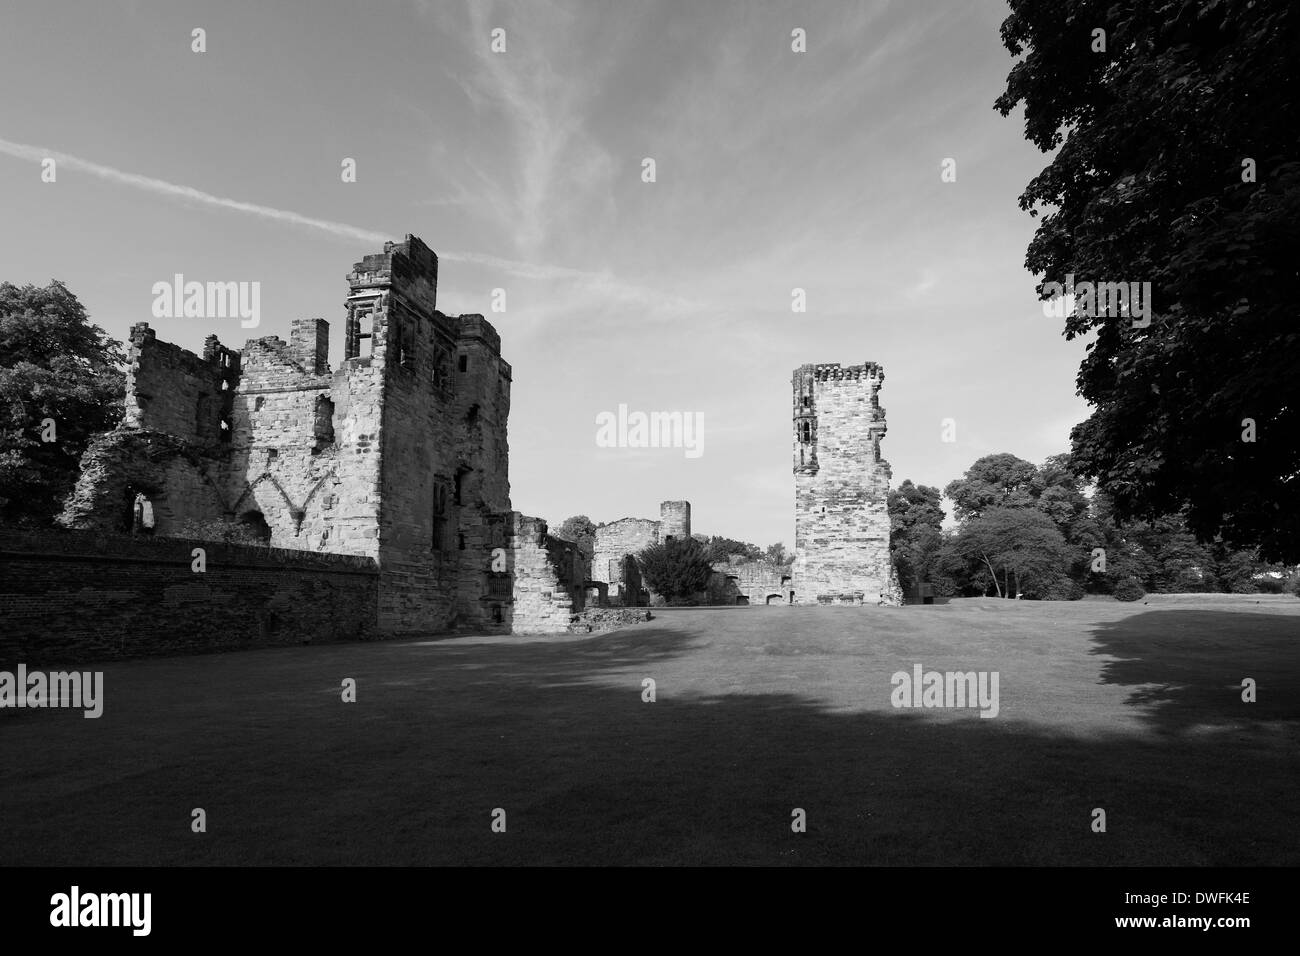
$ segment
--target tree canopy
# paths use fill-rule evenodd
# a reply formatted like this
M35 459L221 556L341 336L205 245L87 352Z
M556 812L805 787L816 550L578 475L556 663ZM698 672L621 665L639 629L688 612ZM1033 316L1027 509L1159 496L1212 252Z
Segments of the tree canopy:
M752 543L715 535L706 539L702 536L694 536L703 544L705 554L711 562L724 562L728 560L730 555L739 555L748 560L758 560L764 558L764 551Z
M1221 539L1200 542L1180 513L1149 520L1120 517L1110 495L1098 489L1089 495L1071 454L1053 456L1039 466L1003 452L978 459L962 477L946 486L959 520L957 528L945 531L938 489L904 482L890 494L891 546L901 585L908 592L917 581L933 584L936 595L981 594L1046 599L1077 598L1085 593L1120 594L1120 582L1131 582L1123 591L1127 598L1147 592L1279 591L1300 586L1300 575L1283 565L1264 561L1256 549L1236 547Z
M589 557L593 554L597 525L586 515L575 515L564 520L558 530L554 532L555 536L574 543Z
M713 573L712 562L705 547L692 537L672 539L646 548L638 556L644 582L652 590L671 602L688 598L698 592L706 589Z
M62 283L55 281L44 287L0 283L0 520L49 526L77 479L80 457L93 437L115 426L121 417L124 379L120 346L89 321L84 307Z
M933 558L943 542L942 525L945 515L940 505L941 494L938 488L915 484L909 479L888 494L888 509L891 519L891 532L890 543L901 589L907 594L919 581L933 581Z
M1300 162L1295 151L1300 112L1300 8L1291 0L1257 0L1247 3L1195 0L1012 0L1001 38L1016 62L994 107L1004 115L1023 104L1026 139L1055 156L1020 195L1020 208L1043 216L1027 252L1026 267L1049 282L1150 282L1150 323L1143 326L1132 317L1078 308L1064 319L1066 338L1096 333L1078 372L1077 389L1096 409L1072 433L1075 464L1109 494L1121 520L1179 513L1198 538L1257 548L1270 560L1300 561L1300 374L1300 330L1295 329L1294 308L1300 285Z

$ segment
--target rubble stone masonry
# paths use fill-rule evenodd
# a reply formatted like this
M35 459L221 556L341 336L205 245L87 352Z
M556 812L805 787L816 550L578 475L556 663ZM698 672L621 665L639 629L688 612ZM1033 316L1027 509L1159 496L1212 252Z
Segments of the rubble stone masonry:
M885 414L877 397L885 375L876 363L845 367L835 364L803 365L793 374L793 461L795 478L796 542L791 585L794 604L901 604L902 598L889 548L890 526L887 503L891 470L880 454L880 442L886 431Z
M83 531L29 531L0 527L0 670L21 663L39 667L147 656L366 639L374 634L379 573L371 558L212 542ZM192 549L204 549L204 571L196 573Z
M438 259L418 238L410 235L357 262L347 277L343 361L336 371L328 365L329 324L321 317L295 320L287 343L275 335L250 340L237 352L209 335L201 357L161 340L145 322L131 328L124 420L117 429L95 441L83 457L81 477L59 521L64 527L108 533L203 537L213 529L237 525L275 548L370 558L378 569L374 627L382 634L423 633L457 628L509 634L512 630L564 630L584 603L583 572L540 522L511 511L507 438L512 379L497 332L481 314L449 316L436 309Z
M592 581L608 583L608 597L613 603L633 606L650 597L643 593L640 569L635 557L644 549L672 538L691 538L691 506L689 500L661 501L659 521L628 517L598 526L595 534L591 571Z

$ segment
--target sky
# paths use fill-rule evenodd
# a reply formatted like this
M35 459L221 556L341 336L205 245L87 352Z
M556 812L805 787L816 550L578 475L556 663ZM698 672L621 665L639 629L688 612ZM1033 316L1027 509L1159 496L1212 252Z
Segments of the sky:
M1089 413L1073 384L1085 345L1063 339L1061 320L1045 317L1023 258L1036 224L1016 199L1048 159L1023 139L1023 116L993 110L1013 61L998 39L1004 0L572 2L431 0L194 2L9 0L0 15L0 282L68 285L101 328L121 340L134 322L149 321L161 338L198 351L209 332L238 348L250 337L287 336L292 319L319 316L331 321L331 362L341 362L346 275L354 262L411 232L440 255L438 307L449 314L483 312L498 329L514 375L509 433L512 507L558 524L569 515L657 517L660 500L691 500L694 532L793 545L791 372L803 363L882 364L888 432L881 446L894 478L943 487L983 455L1007 451L1036 462L1069 449L1069 430ZM238 319L153 318L153 286L179 273L195 281L259 281L261 325L245 330ZM703 450L599 447L597 416L627 409L701 415ZM56 181L42 182L42 158L56 158ZM492 289L506 290L506 312L492 313ZM807 52L793 52L792 30L805 30ZM356 182L343 182L343 159L356 160ZM805 290L806 312L792 312L793 289ZM941 165L955 159L956 181L942 182ZM644 159L655 160L655 182L643 181ZM193 30L205 30L205 52L194 52ZM504 30L505 52L493 52L493 30ZM955 441L944 441L944 419L955 420Z

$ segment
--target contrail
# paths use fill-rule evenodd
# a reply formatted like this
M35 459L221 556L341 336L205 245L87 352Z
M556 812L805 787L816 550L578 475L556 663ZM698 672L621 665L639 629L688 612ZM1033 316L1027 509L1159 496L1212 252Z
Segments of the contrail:
M70 155L30 145L0 139L0 153L35 162L51 157L61 166L87 173L101 179L184 201L246 213L266 219L313 229L337 236L369 243L381 243L393 238L388 235L343 223L306 216L290 211L215 195L195 188L125 171ZM618 285L611 275L563 267L519 262L480 253L438 253L440 259L475 264L507 272L521 278L538 279L576 279L603 286Z
M392 238L384 234L336 222L309 217L285 210L218 196L198 189L128 172L51 150L0 139L0 151L18 158L37 161L52 157L59 165L85 172L102 179L182 200L251 214L264 218L312 228L343 237L369 242L382 242Z

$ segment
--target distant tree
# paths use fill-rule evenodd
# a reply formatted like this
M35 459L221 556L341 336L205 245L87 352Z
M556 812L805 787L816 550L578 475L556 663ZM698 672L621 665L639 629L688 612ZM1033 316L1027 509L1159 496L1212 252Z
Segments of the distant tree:
M953 502L955 517L960 521L979 516L991 508L1031 507L1036 502L1035 492L1041 493L1038 470L1034 464L1009 453L1001 453L982 457L971 466L962 478L950 482L943 493Z
M124 392L123 355L118 344L90 322L83 306L61 282L55 281L44 287L0 283L0 520L47 527L60 510L63 498L72 490L78 475L80 458L92 438L113 428L122 417Z
M1068 579L1065 569L1070 564L1070 550L1059 530L1048 517L1036 509L1017 507L989 508L981 515L963 523L955 542L956 549L974 569L972 580L992 585L999 597L1014 597L1018 594L1033 598L1041 598L1059 591Z
M706 589L713 573L712 562L704 547L692 538L676 538L649 547L640 552L638 557L644 582L648 588L669 601L684 599Z
M1037 470L1031 484L1030 492L1038 507L1053 520L1069 541L1076 532L1075 526L1087 513L1089 502L1084 490L1086 482L1078 472L1071 455L1067 453L1050 457Z
M891 530L899 532L905 532L922 525L927 525L936 529L940 529L946 515L941 506L941 493L938 488L915 484L909 479L905 479L898 488L890 491L888 497L888 508L891 519Z
M1285 566L1262 561L1257 551L1234 548L1221 541L1203 544L1190 532L1183 515L1169 515L1153 520L1117 520L1110 496L1099 490L1090 503L1091 515L1104 534L1103 546L1107 554L1107 568L1105 574L1089 574L1087 581L1090 590L1109 593L1120 580L1132 577L1147 593L1216 592L1253 593L1267 588L1281 578L1263 578L1267 572L1285 573Z
M888 509L891 520L890 545L901 589L907 594L919 581L931 581L934 561L944 542L941 526L946 514L940 506L941 494L938 488L915 484L909 478L888 494Z
M917 580L927 580L932 585L935 596L951 596L967 593L983 593L986 589L977 586L971 579L970 562L958 547L958 531L952 530L942 532L939 541L930 557L923 577Z
M593 521L586 515L575 515L564 520L558 530L554 533L556 537L575 543L589 557L593 554L597 528Z
M738 555L747 560L759 560L763 558L765 552L756 545L720 536L711 536L704 547L705 552L711 562L727 562L730 555Z
M794 560L795 555L791 552L789 552L783 542L776 542L768 546L764 551L764 559L773 565L783 566L791 564Z
M1292 0L1254 0L1248 3L1149 0L1013 0L1000 35L1016 62L994 107L1006 117L1023 104L1026 139L1053 157L1020 195L1020 208L1042 217L1025 259L1045 300L1072 282L1150 283L1143 309L1076 308L1064 317L1064 337L1093 336L1076 378L1079 392L1095 409L1072 433L1075 466L1111 495L1121 520L1185 513L1186 528L1206 544L1218 539L1235 548L1259 548L1263 559L1300 562L1300 360L1300 335L1295 326L1295 304L1300 298L1300 164L1295 134L1300 125L1300 6Z
M1269 585L1280 585L1280 578L1264 577L1268 572L1281 570L1281 566L1266 567L1260 564L1257 555L1244 551L1230 551L1215 557L1214 575L1221 590L1231 593L1246 594L1270 590L1276 593L1281 591L1281 586L1272 587Z
M1127 602L1139 601L1146 594L1145 590L1136 578L1127 577L1119 580L1114 589L1113 595L1116 600Z

